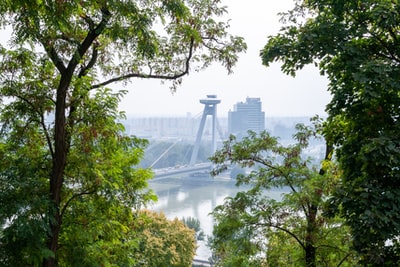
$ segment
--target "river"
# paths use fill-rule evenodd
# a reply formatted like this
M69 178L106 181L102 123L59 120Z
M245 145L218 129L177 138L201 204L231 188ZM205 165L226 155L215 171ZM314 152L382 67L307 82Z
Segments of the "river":
M206 236L211 236L213 228L213 220L209 213L218 205L223 204L225 198L229 196L233 196L238 192L246 189L242 187L240 188L236 187L234 181L227 176L222 176L214 178L206 177L198 177L183 176L177 177L166 178L150 182L150 186L156 193L158 197L158 202L152 205L152 209L156 211L163 211L168 218L172 219L176 217L180 219L184 217L193 217L199 219L202 229ZM212 255L209 249L206 245L206 241L199 241L196 258L206 260ZM282 190L271 190L268 195L273 198L279 198L284 191Z

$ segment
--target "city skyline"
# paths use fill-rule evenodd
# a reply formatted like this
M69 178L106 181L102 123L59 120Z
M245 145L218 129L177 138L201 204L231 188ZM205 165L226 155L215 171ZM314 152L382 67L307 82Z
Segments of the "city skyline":
M164 113L160 114L154 113L126 113L127 120L132 119L165 119L184 118L189 120L192 119L196 119L200 120L202 116L204 107L199 101L208 97L206 96L197 99L197 101L202 108L199 112L195 114L189 111L189 110L185 112L181 113ZM311 119L315 115L301 114L286 115L286 114L281 115L279 114L269 114L265 110L263 106L261 110L264 114L265 120L272 119L287 118L291 118L295 120L297 118L302 119L306 118ZM261 98L256 96L247 96L243 102L243 99L239 99L228 109L226 113L222 113L222 112L218 110L219 104L217 110L217 118L227 120L228 122L229 114L235 110L235 106L241 103L245 103L246 99L258 99L262 104ZM217 98L223 102L223 99L220 99L217 95Z
M227 117L228 112L235 103L249 97L260 97L267 117L276 116L306 116L310 117L316 114L323 116L326 104L330 101L330 95L327 91L327 81L325 77L321 77L318 70L314 66L309 66L298 72L295 78L286 75L281 72L279 63L274 63L268 69L261 64L260 51L267 42L267 36L275 35L282 26L277 13L287 11L295 5L293 0L272 1L254 0L249 4L238 1L228 1L223 1L227 8L231 26L228 30L233 34L244 37L248 47L247 53L239 55L239 60L233 74L229 75L223 67L215 65L204 71L198 72L193 71L183 79L183 83L173 95L170 91L168 83L163 84L155 80L132 80L125 88L120 85L113 87L119 89L125 89L129 92L122 100L120 108L130 116L185 116L188 112L195 116L202 113L203 107L198 101L209 94L217 95L221 102L218 106L218 117Z

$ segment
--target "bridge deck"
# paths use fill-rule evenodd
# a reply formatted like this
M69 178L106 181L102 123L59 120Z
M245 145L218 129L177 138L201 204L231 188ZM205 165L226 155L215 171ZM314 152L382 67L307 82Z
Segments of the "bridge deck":
M200 163L202 164L191 165L176 167L159 169L155 169L153 170L155 175L154 176L153 180L159 178L161 178L175 175L188 173L195 172L203 170L211 170L211 163Z

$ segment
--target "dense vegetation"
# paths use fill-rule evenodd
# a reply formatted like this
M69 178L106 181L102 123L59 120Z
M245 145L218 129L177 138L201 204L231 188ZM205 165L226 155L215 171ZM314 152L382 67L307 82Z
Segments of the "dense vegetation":
M327 105L328 119L323 132L330 146L334 147L342 171L341 182L331 201L331 213L341 215L351 229L353 245L362 258L362 263L368 266L398 266L400 262L399 244L400 224L400 82L400 6L398 1L381 0L377 1L368 0L364 1L353 0L347 1L311 0L309 1L296 1L295 9L283 15L283 21L287 22L278 35L270 37L265 47L261 52L263 64L267 66L274 61L281 61L283 72L293 75L307 64L315 64L320 70L321 74L326 75L329 81L328 89L332 94L332 101Z
M233 197L226 198L223 204L215 208L212 214L216 222L211 240L211 244L214 254L215 263L219 266L303 266L311 267L320 266L355 266L357 261L350 247L350 233L338 216L329 218L325 216L327 200L339 182L339 172L328 154L321 166L311 158L304 154L310 141L317 133L313 128L298 125L298 132L295 136L296 144L285 146L279 144L276 138L265 132L258 134L250 132L248 136L238 141L234 135L225 142L223 148L216 152L212 159L215 165L214 174L218 174L234 164L252 170L236 176L238 186L246 185L246 190L238 193ZM268 197L268 191L276 188L286 188L287 193L283 194L280 200Z
M139 243L138 248L134 250L132 257L136 260L136 265L128 265L131 266L155 267L166 266L175 266L184 267L191 266L196 250L196 241L195 230L187 226L184 221L178 219L168 220L163 213L158 213L151 211L145 210L140 212L140 215L132 230L137 236Z
M0 46L0 266L155 266L166 265L187 266L194 256L195 233L178 220L167 220L164 215L143 210L144 206L156 197L146 188L151 171L138 166L144 155L148 141L125 135L123 126L119 123L125 116L118 109L118 103L125 92L113 92L106 86L119 82L126 84L133 78L170 80L173 91L191 70L200 70L217 61L230 72L238 59L236 55L246 49L243 39L227 34L228 24L220 19L226 10L218 0L145 0L133 1L103 0L83 1L18 0L0 2L0 24L12 33L6 46ZM251 173L238 173L238 184L250 186L249 190L230 198L213 212L217 223L211 243L218 264L222 266L355 266L400 266L400 122L400 6L396 0L345 0L296 0L294 9L282 15L284 26L277 35L270 37L261 54L264 66L276 61L282 62L282 71L291 75L308 64L315 64L328 79L332 100L327 106L328 118L316 131L300 126L295 145L284 146L266 132L260 134L252 133L241 141L231 137L214 156L215 175L231 164L253 168ZM327 143L326 160L319 166L302 154L312 135L322 134ZM265 191L273 187L286 187L290 190L280 201L265 197Z
M131 252L138 248L142 243L131 227L140 216L137 214L144 205L156 197L146 189L148 179L152 176L150 170L137 167L148 141L125 135L123 126L118 122L125 116L118 109L118 103L125 92L112 92L105 86L118 82L126 83L132 78L172 80L172 91L180 84L182 77L192 70L201 70L217 60L230 72L237 60L237 54L245 49L243 39L227 34L228 24L219 18L227 11L217 0L146 0L134 1L104 0L82 1L19 0L0 2L0 25L11 31L7 46L0 47L0 216L0 263L4 266L131 266L138 261Z

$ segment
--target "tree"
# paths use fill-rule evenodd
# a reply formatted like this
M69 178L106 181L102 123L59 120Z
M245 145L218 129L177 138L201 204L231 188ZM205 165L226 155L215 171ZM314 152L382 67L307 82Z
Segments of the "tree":
M123 231L130 219L127 210L139 206L150 198L143 190L150 175L148 170L131 169L142 156L145 141L125 136L121 125L114 122L123 115L117 112L117 103L123 92L115 94L104 87L117 82L127 82L132 78L149 78L172 81L173 91L190 69L199 70L207 67L214 61L218 61L230 72L237 59L237 54L246 48L242 39L227 34L228 24L216 19L227 11L216 0L130 1L33 1L16 1L4 1L0 3L1 25L12 29L12 37L9 41L10 48L0 47L0 98L1 126L0 151L2 158L0 173L1 202L0 223L4 229L1 243L1 250L8 260L8 265L37 266L50 266L61 265L67 254L59 250L71 249L74 243L95 245L104 242L104 238L115 239L107 235L87 236L88 241L72 235L78 227L80 232L107 233L112 223L120 223L114 218L125 217L126 221L117 228ZM85 255L94 255L85 249ZM102 228L99 232L94 227Z
M285 73L293 75L307 64L313 63L319 67L321 73L327 75L329 82L329 89L333 97L327 108L329 116L325 130L325 137L336 148L336 152L343 174L341 184L332 200L333 211L342 215L352 230L354 246L363 257L363 263L375 266L398 265L400 255L393 252L400 232L400 174L399 170L400 156L399 120L400 116L400 86L399 82L400 68L400 33L398 29L400 18L400 5L395 1L338 1L316 0L314 1L298 1L295 8L282 17L288 22L278 35L270 37L261 54L263 64L267 66L274 61L282 61L282 69Z
M41 129L34 123L30 123L10 116L15 116L15 106L10 105L1 115L12 121L12 127L3 133L1 173L1 202L6 204L1 207L1 218L5 225L0 247L5 266L38 266L47 257L56 256L58 266L93 266L100 265L123 266L135 259L125 252L127 248L135 245L135 239L127 234L127 227L133 222L132 211L155 197L145 190L147 181L151 176L151 170L131 168L139 163L147 141L124 135L122 126L115 121L121 117L117 110L118 96L104 90L85 100L85 107L77 117L79 121L76 125L68 157L68 163L65 170L62 200L59 207L62 226L59 230L57 249L55 255L46 245L47 236L51 230L49 225L54 219L47 214L53 207L48 197L49 154L44 147Z
M350 236L347 228L343 226L339 218L327 218L323 216L326 201L338 181L337 169L329 159L323 162L321 170L313 158L306 157L305 150L315 131L308 127L297 125L296 144L286 146L279 145L278 140L265 131L259 134L252 132L246 137L239 141L232 135L228 141L224 142L223 148L215 153L211 160L217 165L213 171L215 175L225 170L228 166L236 164L242 167L252 168L249 174L240 174L236 177L238 186L247 185L248 190L239 192L233 197L228 197L222 205L216 207L212 214L216 222L211 241L211 246L217 258L219 266L354 266L354 259L347 243ZM273 199L268 196L268 191L275 188L284 188L288 191L283 194L281 199Z
M189 228L195 231L195 236L196 240L200 241L203 240L205 235L200 225L200 220L196 218L190 216L186 218L184 217L182 218L182 222Z
M188 227L180 220L176 218L173 220L168 220L164 214L146 210L141 210L138 215L140 218L134 226L133 231L137 235L140 242L138 247L135 251L135 258L137 258L138 262L135 266L157 267L161 266L172 267L184 267L191 266L197 248L194 230Z

